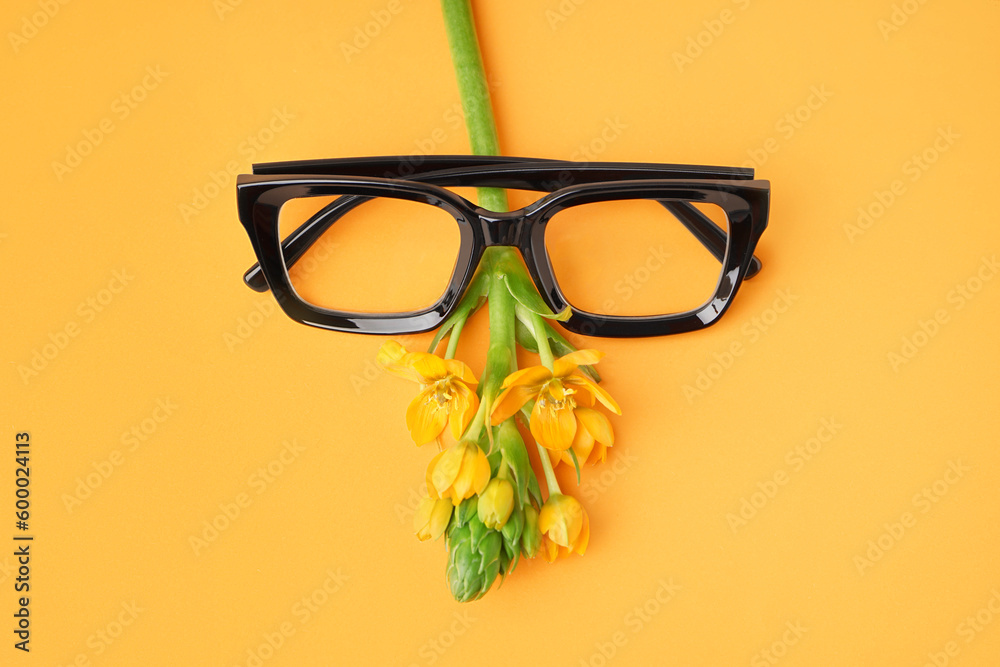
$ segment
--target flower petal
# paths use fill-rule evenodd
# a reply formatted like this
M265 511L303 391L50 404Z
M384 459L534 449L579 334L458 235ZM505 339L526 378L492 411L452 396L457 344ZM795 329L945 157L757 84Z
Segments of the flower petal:
M460 504L454 501L453 490L458 478L462 472L462 453L460 445L455 445L444 452L431 474L431 484L439 493L441 497L451 497L455 505Z
M423 383L429 383L445 378L448 374L446 366L443 359L433 354L424 352L409 353L403 360L403 363L408 363L417 374L422 377Z
M419 537L423 529L427 527L431 519L433 510L435 506L435 500L428 497L423 497L414 515L413 526L415 532ZM427 539L424 537L420 537L421 540Z
M434 502L433 508L427 524L427 529L429 533L429 538L436 540L443 534L450 521L452 513L452 504L445 499L441 499Z
M572 465L572 461L569 457L568 453L545 449L545 451L549 458L554 469L560 462L566 461L567 465Z
M559 511L559 507L554 504L547 502L542 508L539 515L539 528L547 540L551 541L556 544L563 545L564 541L568 543L567 528L565 519Z
M497 398L494 404L491 414L491 424L496 425L501 423L518 412L524 405L528 401L536 397L538 392L538 387L521 385L514 385L504 390Z
M582 425L578 425L577 431L572 444L571 449L575 453L580 466L586 463L595 445L595 440L592 434ZM568 462L572 465L572 459ZM563 455L568 457L568 453Z
M448 450L444 450L436 454L431 460L428 465L425 477L428 494L431 499L439 499L440 495L434 482L436 470L439 462ZM447 480L447 483L440 488L445 489L451 484L451 480ZM442 474L441 480L444 481L444 475ZM457 475L457 467L455 472Z
M539 385L552 378L552 374L548 369L543 366L535 366L518 370L507 376L502 384L502 388L505 388L516 385Z
M478 410L479 402L477 395L461 382L454 381L450 385L456 396L451 400L449 421L451 433L455 440L459 440Z
M571 550L578 542L584 526L587 520L587 516L586 512L580 503L571 497L566 496L572 500L566 502L564 509L567 526L567 532L568 542L565 546Z
M564 383L583 387L591 393L606 407L617 415L622 415L621 410L617 403L603 387L601 387L582 374L576 373L564 379Z
M474 445L470 446L466 444L460 444L456 446L462 449L462 458L459 471L452 485L453 493L452 498L453 504L457 506L467 497L472 496L469 492L473 487L475 482L478 481L477 476L478 468L477 463L476 452L481 452L478 447Z
M575 370L579 365L592 365L597 363L606 355L598 350L588 349L586 350L578 350L561 357L554 362L553 375L557 377L563 377L567 376Z
M475 385L478 381L471 369L467 364L456 359L445 359L444 362L447 374L451 375L465 383Z
M545 537L543 537L541 550L543 557L547 562L551 563L555 561L559 554L559 546L554 542Z
M606 415L596 410L588 408L576 408L575 414L579 421L594 439L606 445L610 446L614 444L614 436L612 427L610 422Z
M585 407L589 408L594 406L595 402L593 394L589 391L582 391L576 390L573 397L578 407ZM573 386L575 384L569 379L565 380L567 385Z
M473 480L473 490L477 495L483 492L490 480L491 472L491 468L487 457L478 446L476 448L478 452L476 463L476 471Z
M543 400L537 400L534 406L529 423L530 431L537 442L546 448L560 451L568 449L572 444L577 428L577 422L572 410L568 405L562 408L556 409L549 406L542 407Z
M376 360L379 365L388 365L396 363L407 353L406 349L398 342L394 340L387 340L380 348L377 354Z
M415 444L419 446L435 440L442 432L448 420L449 413L446 407L441 405L436 401L434 388L430 387L421 391L410 404L406 413L406 423Z
M388 372L408 380L420 382L421 378L406 361L406 357L410 354L397 341L389 340L381 346L376 357L376 363L382 368Z

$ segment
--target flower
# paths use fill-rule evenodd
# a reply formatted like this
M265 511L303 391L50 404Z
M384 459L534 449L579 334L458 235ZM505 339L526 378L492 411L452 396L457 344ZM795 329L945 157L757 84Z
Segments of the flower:
M607 448L612 447L614 440L614 434L609 420L606 415L592 408L584 408L578 407L573 411L577 421L576 433L571 446L572 450L581 466L587 463L595 464L606 460ZM569 450L558 451L548 450L550 458L554 466L561 461L569 465L574 465Z
M389 373L420 383L421 390L408 407L406 414L406 424L415 443L419 446L440 438L446 426L450 426L451 435L458 440L479 408L479 399L469 387L478 383L470 368L462 362L454 359L443 359L431 353L417 352L407 352L397 341L389 341L380 348L376 362Z
M550 496L541 509L538 520L538 527L543 534L542 547L543 555L548 562L553 562L558 556L566 556L574 552L584 555L589 539L589 518L583 507L575 498L557 493Z
M485 454L475 442L461 441L436 455L429 463L426 478L429 496L434 499L450 498L454 506L458 506L463 500L482 493L490 480L491 467Z
M549 450L564 451L572 445L578 429L576 411L579 401L586 407L592 406L595 398L616 414L621 414L620 408L611 396L601 387L578 371L578 366L596 364L604 354L595 350L578 350L555 360L552 372L543 366L531 367L514 372L505 379L502 386L503 390L492 406L491 420L494 425L499 424L516 413L530 400L535 400L529 422L531 432L538 443Z
M514 487L507 479L494 478L487 485L480 495L477 508L478 516L480 520L486 527L498 530L503 528L511 514L514 504Z
M451 518L453 505L451 501L446 498L434 499L424 496L421 501L414 516L414 528L416 535L421 542L430 539L436 540L444 533Z

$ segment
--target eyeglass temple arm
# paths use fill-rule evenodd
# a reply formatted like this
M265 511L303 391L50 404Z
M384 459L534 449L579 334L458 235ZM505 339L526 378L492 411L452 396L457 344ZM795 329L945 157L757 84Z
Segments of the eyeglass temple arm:
M669 210L698 240L719 262L723 263L729 235L699 210L688 202L680 201L660 200L659 203ZM751 260L744 279L751 279L762 269L762 262L754 255Z
M344 215L357 206L371 199L371 197L350 195L339 197L319 211L288 235L281 245L282 254L288 267L293 266L301 257L319 238L325 231ZM245 272L243 277L245 284L257 292L267 292L268 286L259 264L256 263Z

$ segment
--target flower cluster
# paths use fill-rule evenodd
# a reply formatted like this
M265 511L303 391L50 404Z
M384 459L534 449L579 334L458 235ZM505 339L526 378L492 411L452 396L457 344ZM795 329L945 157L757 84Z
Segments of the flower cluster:
M427 493L414 514L414 532L421 541L445 538L448 548L447 573L451 592L458 601L476 600L516 567L522 558L541 556L549 562L574 553L584 555L590 538L590 519L581 502L561 490L553 469L560 464L575 467L579 481L580 465L603 463L615 437L607 413L622 414L618 404L601 385L593 367L604 355L596 350L575 350L547 321L559 317L538 306L537 292L525 293L525 283L507 280L514 271L506 270L481 281L466 296L454 319L446 322L431 344L431 352L408 352L396 341L385 342L377 356L378 364L388 372L418 383L420 389L406 411L406 424L413 442L419 446L436 441L439 450L428 463L426 474ZM491 342L482 383L467 364L453 358L464 322L488 298L490 302ZM522 420L539 452L537 464L546 479L547 496L543 496L536 472L517 421ZM542 364L516 370L516 344L539 355ZM449 347L443 357L433 353L447 334ZM554 359L552 349L563 355Z

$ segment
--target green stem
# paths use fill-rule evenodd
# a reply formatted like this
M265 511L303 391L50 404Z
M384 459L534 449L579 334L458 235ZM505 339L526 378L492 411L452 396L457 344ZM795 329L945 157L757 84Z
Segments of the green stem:
M486 249L481 260L481 270L485 272L489 282L487 302L489 317L489 346L487 351L486 366L481 383L481 402L475 418L463 436L467 439L478 440L484 427L490 429L490 415L493 402L500 392L500 388L505 378L516 369L515 307L516 303L505 282L504 275L510 264L513 248L494 246ZM492 440L492 430L488 430L488 434Z
M554 361L547 334L544 319L538 313L532 312L532 326L534 335L538 348L541 363L550 371L554 371Z
M483 66L471 7L470 0L441 0L445 24L466 122L472 153L476 155L500 155L498 137L491 104L488 84ZM479 206L497 212L509 211L509 207L505 190L497 188L479 188Z
M536 442L536 446L538 450L541 463L545 476L548 489L548 493L550 497L554 494L562 494L546 449Z
M487 272L487 293L490 328L490 341L481 388L481 406L464 437L478 440L485 426L492 443L492 430L490 416L493 401L499 393L503 380L516 369L515 302L504 279L505 272L520 268L515 251L508 247L495 246L486 249L481 260L481 270ZM489 88L482 61L470 0L442 0L443 15L472 152L477 155L500 155L499 142L489 94ZM506 191L498 188L478 188L479 206L497 212L509 211Z
M495 246L486 249L482 262L489 261L490 283L488 302L490 343L487 354L487 365L492 371L487 378L483 395L495 398L504 379L517 369L515 323L515 308L516 302L509 290L504 279L505 267L508 263L505 256L513 251L510 247Z
M462 439L467 440L478 441L482 432L486 417L486 410L487 406L486 401L481 401L476 414L470 422L466 430L463 434Z
M467 319L463 318L456 321L449 335L448 345L445 354L445 359L450 359L454 358L461 333Z

